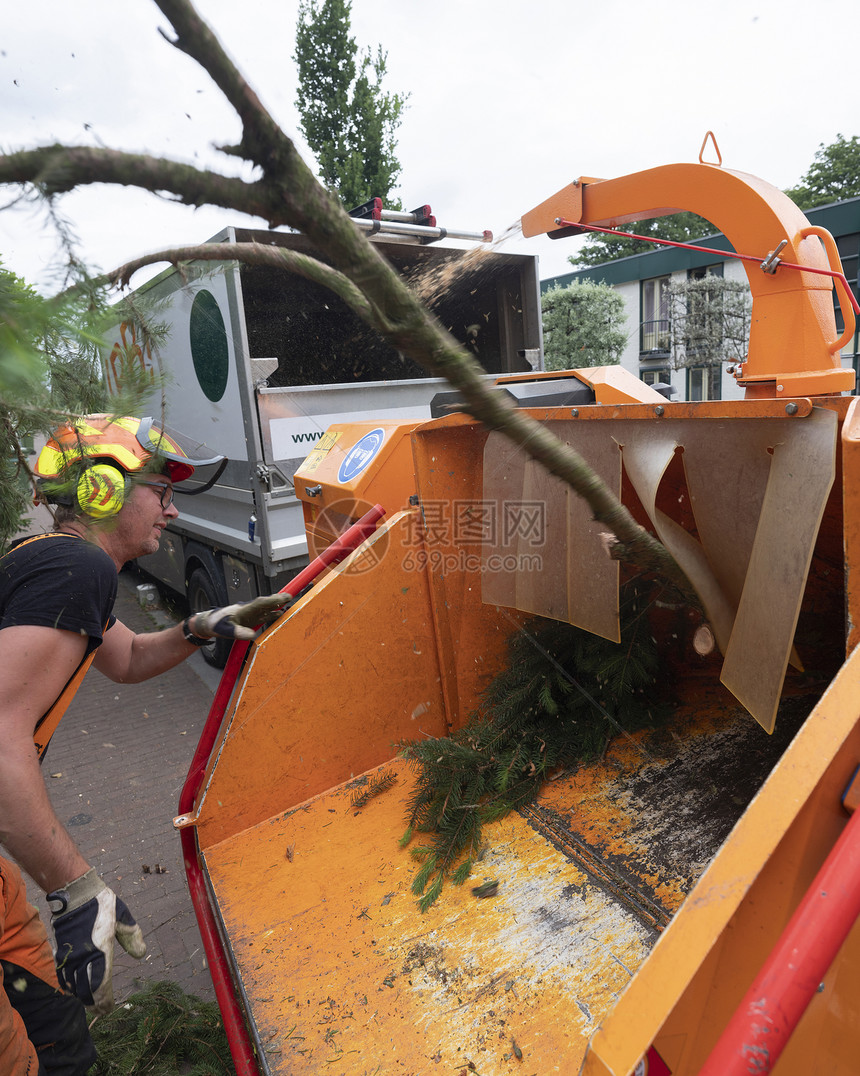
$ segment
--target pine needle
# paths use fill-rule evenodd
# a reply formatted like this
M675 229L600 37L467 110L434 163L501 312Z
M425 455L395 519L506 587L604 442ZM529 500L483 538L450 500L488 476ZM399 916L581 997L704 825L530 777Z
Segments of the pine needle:
M364 807L371 799L392 787L397 782L397 774L392 770L386 770L371 776L364 787L354 793L351 800L351 808L358 810Z

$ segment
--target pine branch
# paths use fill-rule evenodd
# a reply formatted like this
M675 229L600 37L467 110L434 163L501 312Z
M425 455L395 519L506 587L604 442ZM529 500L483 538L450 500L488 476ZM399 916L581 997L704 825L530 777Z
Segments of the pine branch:
M98 1018L91 1027L98 1054L98 1060L90 1076L173 1076L180 1072L212 1076L234 1076L227 1039L217 1005L183 993L176 983L154 982L109 1014Z
M424 912L441 893L446 877L460 885L468 877L480 848L482 826L497 820L536 795L551 769L599 757L614 732L652 725L663 716L654 692L659 665L639 584L629 584L622 607L621 644L615 644L563 623L536 619L508 640L508 666L488 685L467 724L449 737L403 744L401 754L412 762L417 782L407 810L408 826L400 844L407 845L416 830L432 834L432 842L414 851L423 864L412 885Z
M397 774L392 770L386 770L371 776L364 787L354 793L351 800L351 807L356 810L360 810L373 798L392 787L397 781Z
M481 366L443 330L347 216L334 197L319 184L285 133L280 129L189 0L155 0L172 24L175 37L169 40L207 71L242 121L240 145L223 148L259 171L253 183L168 160L98 148L59 145L0 156L0 184L35 184L44 195L66 191L85 183L106 182L137 186L191 205L213 204L261 217L272 226L286 224L303 232L332 265L362 291L389 344L422 364L431 375L444 377L466 398L465 410L489 427L500 431L586 500L596 520L614 534L617 550L642 570L665 577L690 606L699 608L699 600L689 580L662 544L642 527L580 455L522 409L517 409L503 392L487 387Z

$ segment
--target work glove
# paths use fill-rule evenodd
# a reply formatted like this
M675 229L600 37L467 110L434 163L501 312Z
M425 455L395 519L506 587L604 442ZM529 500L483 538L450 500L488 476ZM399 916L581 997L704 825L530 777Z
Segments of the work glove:
M274 620L281 611L292 603L293 597L285 592L271 595L260 596L249 602L199 612L190 617L188 626L191 633L198 638L205 639L216 637L231 639L250 640L256 639L261 633L264 627Z
M114 1006L112 976L114 937L131 956L140 959L147 953L142 931L121 899L90 869L87 873L46 896L52 911L52 924L55 940L55 960L61 988L75 995L98 1014L109 1012Z

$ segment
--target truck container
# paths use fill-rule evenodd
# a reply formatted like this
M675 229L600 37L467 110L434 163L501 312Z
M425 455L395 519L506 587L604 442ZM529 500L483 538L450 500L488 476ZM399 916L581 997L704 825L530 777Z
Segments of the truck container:
M443 379L429 378L419 365L387 344L329 290L292 272L235 263L202 263L168 269L132 293L124 310L131 309L106 337L105 368L109 389L116 392L127 379L130 366L159 377L148 407L166 423L228 455L230 463L213 489L194 498L176 498L181 516L169 526L159 552L140 559L139 566L161 584L187 597L194 611L275 591L308 559L302 512L294 494L293 473L316 441L332 422L371 418L380 421L427 419L434 395L449 388ZM537 257L505 254L474 243L465 250L426 241L440 230L381 222L369 241L425 298L442 325L474 354L490 378L542 369L542 343ZM209 243L258 243L314 254L300 235L227 227ZM203 651L210 663L223 666L227 649L220 643Z

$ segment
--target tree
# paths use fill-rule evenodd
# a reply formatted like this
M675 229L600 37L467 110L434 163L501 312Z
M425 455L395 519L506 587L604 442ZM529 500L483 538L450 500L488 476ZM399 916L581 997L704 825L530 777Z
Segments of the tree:
M301 231L330 264L262 244L229 244L229 254L209 246L157 252L108 274L105 283L127 283L133 266L165 261L175 264L192 259L242 260L250 264L273 264L325 283L398 350L417 361L433 375L443 377L464 396L466 410L487 427L498 430L587 500L596 520L616 537L619 551L643 570L656 573L672 584L690 605L698 606L698 597L671 555L633 517L576 451L510 401L506 394L486 386L483 369L441 327L345 213L337 200L318 183L291 141L279 127L188 0L156 0L175 30L173 45L193 58L206 70L238 114L243 127L240 142L223 150L248 162L256 170L252 180L198 168L191 164L103 147L54 145L0 155L0 184L34 185L42 197L53 199L81 184L116 183L173 195L178 202L195 206L207 203L231 209Z
M0 266L0 548L4 547L21 527L34 495L27 458L35 436L75 411L99 411L105 406L106 396L101 376L94 323L102 309L96 298L83 290L57 304L47 301L18 276Z
M670 281L666 293L666 309L669 328L669 347L674 369L680 369L692 366L709 368L713 390L724 362L744 362L747 354L751 321L752 302L748 284L707 274L700 278Z
M663 217L640 221L625 226L623 230L639 235L648 236L682 242L692 242L714 231L708 221L694 213L684 212ZM657 245L625 237L592 233L588 241L577 254L569 258L570 263L577 267L594 266L636 254L644 253L659 249Z
M834 201L860 196L860 139L856 136L848 140L838 133L836 141L826 146L822 142L816 151L813 162L797 186L784 191L800 208L805 210Z
M608 285L584 280L563 288L556 285L543 293L541 300L544 340L545 365L548 370L576 369L584 367L617 364L626 343L624 302L620 294Z
M751 320L752 303L750 291L746 282L707 274L699 278L670 281L666 297L668 319L670 327L670 349L675 369L696 365L719 365L725 362L744 362L747 353Z
M351 0L301 0L299 7L295 59L298 66L299 88L296 103L301 116L301 129L319 164L320 175L327 187L338 195L348 210L376 196L388 202L391 190L395 187L402 168L396 156L395 134L409 95L391 94L381 89L387 66L387 55L379 45L375 55L368 49L358 57L358 47L350 32ZM391 208L400 208L400 201L390 201Z

